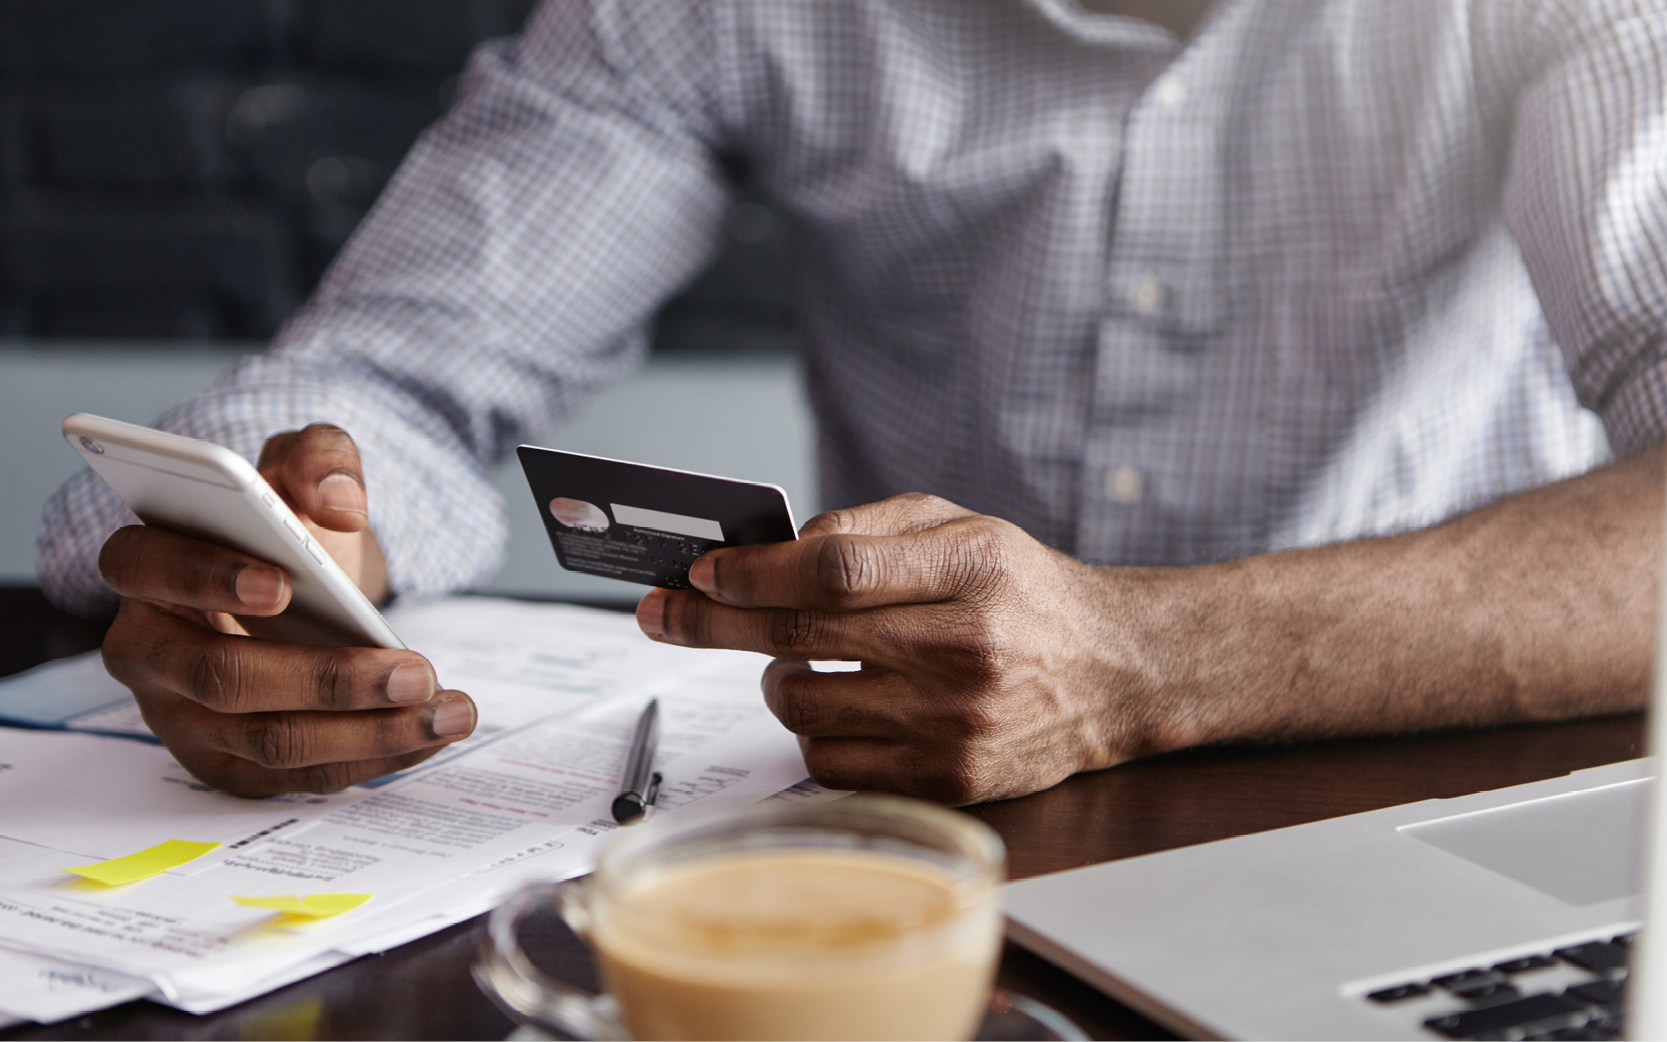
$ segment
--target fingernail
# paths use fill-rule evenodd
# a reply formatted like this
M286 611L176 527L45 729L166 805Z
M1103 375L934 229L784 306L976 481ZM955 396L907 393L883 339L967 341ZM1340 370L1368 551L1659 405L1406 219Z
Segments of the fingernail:
M286 578L282 570L261 566L249 566L240 571L235 580L235 591L239 601L248 607L267 608L276 606L284 591Z
M710 595L715 592L715 562L709 555L703 555L695 560L690 566L688 575L691 585Z
M414 663L406 663L395 668L390 674L386 683L385 692L389 700L400 703L416 703L425 702L432 698L435 688L433 675L429 669Z
M318 485L319 502L328 509L353 513L362 515L366 513L364 492L358 482L348 475L340 473L333 473L323 478Z
M475 716L473 704L466 697L443 703L436 708L431 719L431 728L436 738L443 738L459 736L469 733L473 729Z
M664 610L667 594L665 590L656 588L650 591L640 600L635 613L641 631L650 638L658 639L663 635L664 625Z

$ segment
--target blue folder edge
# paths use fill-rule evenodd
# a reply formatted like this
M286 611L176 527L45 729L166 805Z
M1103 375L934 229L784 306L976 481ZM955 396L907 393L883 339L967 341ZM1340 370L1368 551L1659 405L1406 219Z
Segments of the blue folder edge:
M135 739L160 744L159 740L147 732L99 727L94 721L105 713L136 706L130 692L104 672L99 651L72 658L49 662L13 676L0 678L0 725L40 730L67 730Z

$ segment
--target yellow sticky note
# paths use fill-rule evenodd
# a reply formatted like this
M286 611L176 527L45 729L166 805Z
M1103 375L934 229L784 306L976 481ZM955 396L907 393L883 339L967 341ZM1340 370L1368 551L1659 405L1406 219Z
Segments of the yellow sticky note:
M153 876L191 861L207 853L221 844L213 842L207 843L176 840L169 840L129 855L93 864L66 868L63 872L72 873L108 886L123 885Z
M324 1003L321 997L314 997L305 1001L268 1010L248 1011L239 1014L240 1036L244 1039L277 1040L303 1040L307 1042L332 1036L325 1033L323 1017Z
M233 896L232 900L242 906L269 909L283 913L280 922L323 919L356 909L372 899L373 895L368 893L317 893L302 897L293 895L271 896Z

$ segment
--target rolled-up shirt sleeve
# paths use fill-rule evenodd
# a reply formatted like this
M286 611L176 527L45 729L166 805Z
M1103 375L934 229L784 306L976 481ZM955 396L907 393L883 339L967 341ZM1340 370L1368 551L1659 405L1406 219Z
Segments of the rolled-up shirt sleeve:
M158 427L229 446L253 461L271 434L321 421L345 428L360 448L370 501L371 524L387 557L391 590L402 597L425 597L468 586L490 575L501 559L505 527L487 469L514 447L562 421L589 395L641 362L648 317L656 305L694 274L716 248L730 190L721 172L721 123L709 90L714 49L708 9L696 3L643 4L546 2L519 39L489 42L472 59L453 112L423 136L306 307L287 324L268 353L245 359L206 392L164 415ZM116 601L97 571L97 553L110 532L134 518L93 474L83 471L48 501L38 548L42 587L56 604L85 615L108 612Z
M1506 220L1519 241L1550 329L1563 350L1579 401L1602 418L1615 455L1628 456L1667 438L1667 23L1657 5L1634 0L1552 0L1534 5L1508 0L1479 10L1512 27L1478 35L1484 39L1516 41L1516 52L1498 56L1500 67L1531 67L1534 76L1519 93L1504 200Z

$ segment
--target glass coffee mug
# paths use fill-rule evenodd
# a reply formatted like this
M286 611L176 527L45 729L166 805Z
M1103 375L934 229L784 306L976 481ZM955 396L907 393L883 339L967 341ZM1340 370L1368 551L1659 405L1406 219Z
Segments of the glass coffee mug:
M621 830L609 839L593 875L580 882L530 885L493 913L476 978L508 1011L544 1029L579 1038L691 1039L970 1039L978 1029L991 988L1001 941L998 889L1005 873L1000 839L979 821L958 812L898 797L861 795L819 804L767 803L724 813L681 812ZM539 971L520 943L521 926L530 916L556 911L591 944L606 995L590 996Z

